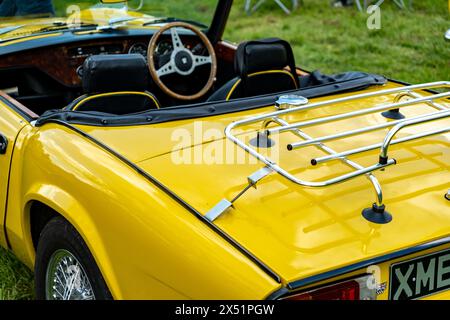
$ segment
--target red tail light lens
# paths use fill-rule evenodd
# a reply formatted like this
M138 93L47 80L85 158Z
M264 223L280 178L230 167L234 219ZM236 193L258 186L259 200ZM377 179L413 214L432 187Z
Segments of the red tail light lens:
M298 294L285 298L285 300L376 300L376 287L372 289L367 287L370 282L369 279L370 276L366 276L361 278L351 280L313 290Z

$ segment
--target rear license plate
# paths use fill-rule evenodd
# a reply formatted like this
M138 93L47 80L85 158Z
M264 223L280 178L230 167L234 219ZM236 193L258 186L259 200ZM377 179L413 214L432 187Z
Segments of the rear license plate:
M389 298L392 300L404 300L415 299L446 290L450 288L450 249L422 256L406 261L399 262L391 265L390 270L390 293Z

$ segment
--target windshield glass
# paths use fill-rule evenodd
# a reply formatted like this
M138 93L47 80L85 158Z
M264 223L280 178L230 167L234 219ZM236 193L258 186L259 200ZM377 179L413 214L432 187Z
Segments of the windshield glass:
M49 15L59 17L72 17L80 13L83 18L85 10L92 9L89 17L93 20L104 20L101 13L94 14L98 8L108 8L120 10L125 10L134 17L136 12L160 19L169 18L174 18L182 20L195 21L207 27L210 26L218 0L212 0L208 1L200 0L132 0L114 4L105 4L98 0L85 0L81 1L61 0L0 0L0 21L6 18L19 18L30 16L36 16Z

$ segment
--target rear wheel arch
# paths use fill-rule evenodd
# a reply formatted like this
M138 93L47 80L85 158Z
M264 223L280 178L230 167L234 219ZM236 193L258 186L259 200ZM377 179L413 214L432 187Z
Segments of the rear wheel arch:
M51 219L62 215L60 214L52 208L43 203L39 201L32 201L29 205L29 220L30 226L31 238L33 245L34 250L38 249L37 248L40 235L45 226Z
M40 236L42 231L49 222L55 218L60 217L67 221L81 236L95 260L113 296L117 298L121 296L120 291L114 271L110 266L109 259L100 236L96 231L97 229L90 218L88 212L65 192L56 188L53 192L59 193L62 204L50 199L40 192L26 195L26 204L24 210L24 226L25 230L28 234L28 250L32 256L32 262L35 258ZM62 208L70 208L70 212L68 212ZM89 230L89 235L82 231Z

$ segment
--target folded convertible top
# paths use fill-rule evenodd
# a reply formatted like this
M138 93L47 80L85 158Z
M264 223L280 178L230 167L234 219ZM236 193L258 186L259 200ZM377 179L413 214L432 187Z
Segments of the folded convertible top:
M217 102L210 102L164 108L137 114L119 116L110 114L94 112L77 112L61 110L51 110L46 112L37 120L36 125L38 126L53 120L59 120L75 124L79 124L99 126L123 126L143 124L150 124L211 116L254 109L274 104L280 93L268 95ZM303 96L307 98L313 98L347 92L361 90L374 85L384 85L388 80L383 76L358 72L349 72L336 75L327 76L316 71L302 79L303 85L301 89L284 92L283 94L289 93Z

